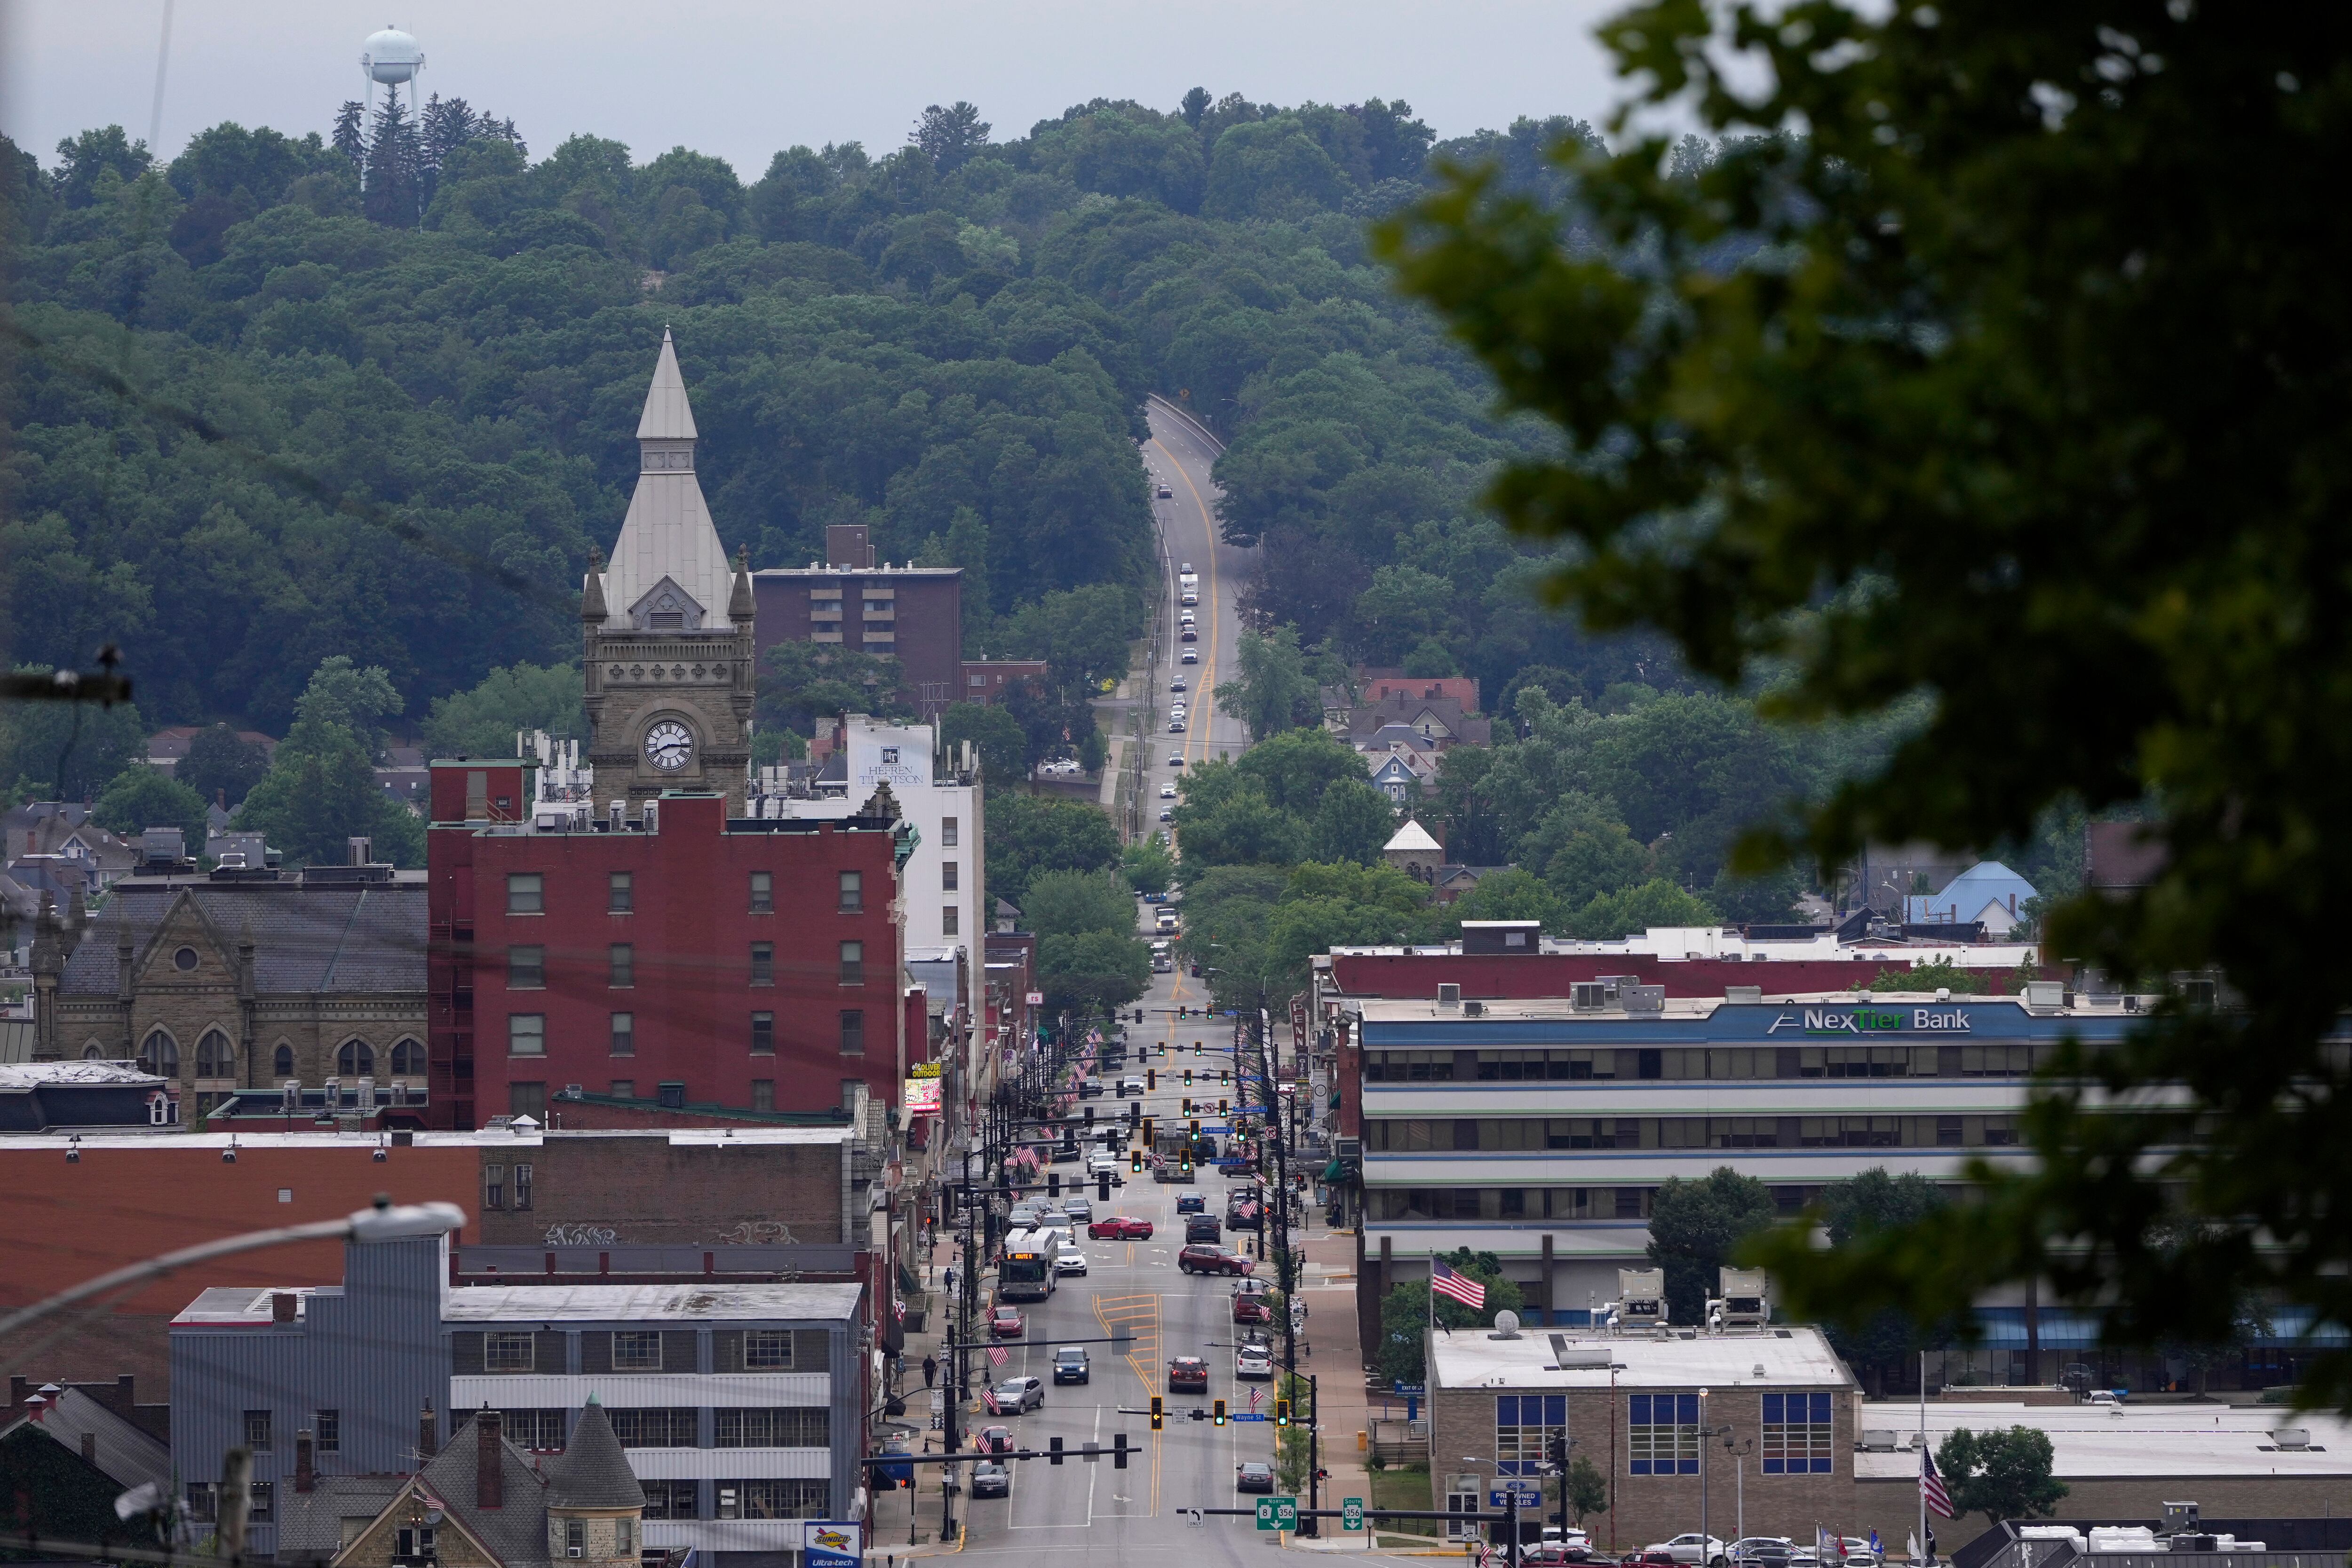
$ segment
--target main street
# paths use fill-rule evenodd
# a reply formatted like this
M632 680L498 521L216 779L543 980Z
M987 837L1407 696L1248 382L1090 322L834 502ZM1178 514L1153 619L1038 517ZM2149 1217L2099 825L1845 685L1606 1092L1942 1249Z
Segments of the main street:
M1274 1382L1235 1378L1231 1279L1181 1273L1174 1260L1183 1242L1177 1195L1199 1192L1210 1216L1222 1217L1230 1180L1204 1165L1192 1186L1126 1173L1097 1212L1148 1218L1155 1228L1150 1240L1091 1241L1078 1227L1075 1242L1089 1261L1087 1276L1065 1280L1046 1301L1024 1305L1024 1335L1006 1344L1010 1358L992 1376L1034 1375L1046 1386L1044 1407L1021 1416L967 1414L968 1430L1006 1425L1022 1448L1043 1450L1059 1435L1070 1457L1060 1468L1041 1459L1013 1463L1009 1499L959 1499L965 1557L1020 1557L1083 1552L1113 1563L1233 1563L1277 1541L1246 1518L1208 1518L1195 1527L1184 1514L1189 1508L1252 1507L1255 1498L1234 1490L1235 1467L1247 1460L1275 1463L1277 1427L1271 1422L1195 1423L1188 1413L1222 1396L1234 1413L1273 1412ZM1182 1100L1209 1101L1203 1130L1226 1124L1213 1112L1220 1097L1240 1103L1239 1086L1197 1081L1234 1068L1230 1019L1175 1016L1175 1008L1205 1005L1203 984L1181 972L1155 976L1142 1025L1129 1025L1130 1045L1153 1048L1104 1080L1158 1074L1141 1112L1162 1125L1183 1121ZM1089 1343L1090 1383L1054 1385L1053 1351L1059 1343L1132 1336L1127 1346ZM1167 1362L1176 1355L1199 1355L1210 1368L1207 1393L1168 1394ZM1302 1339L1297 1370L1343 1381L1361 1375L1340 1355L1318 1365ZM1108 1449L1120 1431L1137 1449L1122 1472L1108 1454L1088 1464L1077 1453L1089 1441ZM1108 1093L1091 1103L1100 1118L1124 1120L1130 1102ZM1155 1436L1143 1411L1155 1393L1165 1397L1166 1428ZM1335 1520L1322 1521L1327 1544L1360 1546L1365 1536L1343 1537ZM1224 1245L1247 1251L1252 1233L1225 1231ZM1322 1435L1353 1448L1353 1431ZM1181 1082L1188 1065L1197 1079L1190 1091ZM878 1539L869 1556L890 1550Z
M1255 567L1255 551L1226 545L1218 538L1213 507L1219 496L1211 473L1222 447L1215 438L1171 404L1155 397L1146 404L1151 436L1142 451L1155 486L1171 489L1171 497L1153 502L1168 563L1162 662L1150 673L1157 688L1150 695L1157 743L1150 747L1146 773L1151 797L1158 796L1158 782L1178 776L1166 760L1171 754L1182 756L1187 769L1204 761L1239 755L1249 740L1240 721L1217 710L1212 697L1216 684L1235 678L1239 632L1238 595ZM1181 610L1175 590L1175 575L1188 560L1199 576L1198 643L1183 644L1175 636ZM1170 683L1178 677L1187 684L1191 717L1183 736L1167 734ZM1184 647L1196 649L1200 663L1188 666L1179 662ZM1150 803L1148 821L1168 802Z

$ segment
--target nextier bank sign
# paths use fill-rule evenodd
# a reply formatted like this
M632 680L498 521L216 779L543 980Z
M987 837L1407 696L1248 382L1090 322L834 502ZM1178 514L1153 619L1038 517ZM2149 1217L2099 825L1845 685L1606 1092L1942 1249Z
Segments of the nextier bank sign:
M1923 1040L1994 1042L2053 1041L2070 1035L2090 1040L2119 1038L2133 1022L2127 1016L2086 1017L2080 1013L2031 1013L2015 998L1926 1004L1818 1001L1717 1004L1705 1017L1667 1013L1527 1019L1488 1015L1406 1020L1366 1019L1361 1040L1367 1049L1447 1047L1502 1049L1551 1045L1714 1045Z

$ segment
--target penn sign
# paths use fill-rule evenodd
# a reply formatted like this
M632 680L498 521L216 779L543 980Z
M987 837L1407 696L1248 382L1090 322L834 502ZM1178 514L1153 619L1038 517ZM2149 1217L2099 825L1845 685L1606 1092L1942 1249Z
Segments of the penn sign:
M1769 1036L1789 1029L1801 1029L1807 1035L1972 1032L1971 1018L1966 1011L1915 1009L1864 1008L1846 1009L1803 1009L1801 1017L1785 1011L1779 1014L1766 1030Z

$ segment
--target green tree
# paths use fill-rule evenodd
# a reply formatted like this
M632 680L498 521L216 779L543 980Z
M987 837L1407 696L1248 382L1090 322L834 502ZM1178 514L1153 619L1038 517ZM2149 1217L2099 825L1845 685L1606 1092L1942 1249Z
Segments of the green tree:
M0 777L15 781L28 799L91 800L145 753L146 730L137 707L130 703L103 707L90 703L14 703L0 712ZM47 666L19 666L19 674L48 674Z
M1707 900L1725 920L1738 923L1759 922L1770 924L1792 922L1797 916L1797 902L1804 891L1802 881L1793 867L1785 865L1751 876L1740 876L1727 866L1717 873L1707 893Z
M1514 868L1485 876L1443 910L1442 936L1448 939L1458 936L1462 922L1472 920L1537 920L1547 932L1565 933L1570 920L1569 908L1543 880L1524 870Z
M1042 936L1106 931L1131 936L1137 925L1134 894L1114 873L1106 872L1047 871L1032 876L1024 894L1024 928Z
M1237 678L1216 687L1214 695L1220 708L1243 721L1254 740L1263 742L1288 729L1315 720L1318 695L1300 648L1297 628L1285 625L1263 633L1245 630L1237 641Z
M332 654L319 663L296 706L298 718L347 732L360 743L371 761L382 753L384 733L376 721L403 713L405 703L383 665L358 666L349 655ZM501 754L511 747L511 737L499 749Z
M173 777L206 801L224 800L228 807L237 806L268 769L268 753L260 744L243 740L233 727L222 722L201 728L191 739L187 752L175 768Z
M1612 803L1577 789L1564 792L1518 841L1516 857L1520 864L1539 873L1566 904L1578 908L1601 896L1614 894L1643 881L1649 860L1642 845L1635 842Z
M942 745L952 747L969 739L980 755L984 779L999 790L1008 790L1027 776L1026 738L1018 721L1002 707L967 703L950 704L940 714L940 731Z
M1948 1188L1916 1173L1891 1176L1883 1166L1827 1186L1815 1206L1832 1247L1843 1249L1872 1235L1932 1222L1948 1209L1951 1199ZM1939 1348L1958 1329L1952 1322L1916 1323L1908 1314L1888 1309L1859 1327L1834 1323L1825 1326L1832 1345L1861 1375L1874 1394L1883 1389L1888 1373L1906 1366L1919 1350Z
M1154 840L1127 845L1120 852L1119 872L1137 894L1165 894L1174 877L1176 867L1166 848Z
M1150 948L1136 937L1114 931L1092 930L1071 934L1042 936L1038 946L1038 974L1049 1010L1067 1009L1102 1015L1132 1002L1150 988Z
M1683 1324L1702 1324L1705 1320L1705 1301L1718 1289L1718 1269L1738 1261L1743 1242L1774 1224L1778 1215L1769 1189L1760 1181L1722 1166L1703 1179L1668 1178L1654 1193L1646 1257L1664 1271L1671 1319Z
M1398 829L1395 812L1384 793L1359 779L1336 782L1325 793L1314 815L1307 845L1309 856L1318 862L1349 862L1368 866L1381 863L1382 848Z
M1365 783L1366 772L1362 758L1335 736L1318 727L1278 733L1246 750L1233 765L1242 779L1258 784L1270 804L1311 821L1329 790L1347 782Z
M1288 865L1305 857L1309 826L1298 816L1276 807L1255 788L1234 791L1210 804L1196 804L1188 798L1174 810L1172 818L1187 867L1240 864Z
M1431 1319L1432 1293L1425 1280L1409 1280L1391 1288L1382 1299L1381 1308L1381 1342L1373 1359L1381 1375L1392 1383L1421 1383L1424 1381L1424 1335ZM1435 1296L1435 1322L1440 1332L1488 1326L1498 1311L1519 1311L1524 1296L1516 1283L1503 1277L1501 1262L1494 1253L1474 1252L1465 1246L1442 1258L1448 1267L1479 1281L1486 1289L1485 1306L1476 1310L1443 1293Z
M2344 143L2345 107L2307 90L2344 68L2336 37L2286 47L2209 6L2145 7L2102 33L2076 16L1910 0L1871 13L1822 2L1776 11L1662 0L1631 7L1601 30L1637 89L1629 117L1667 106L1727 140L1672 172L1662 136L1557 152L1574 207L1466 173L1381 235L1380 246L1501 382L1505 409L1550 421L1556 442L1499 477L1493 495L1514 526L1570 543L1555 587L1593 628L1658 627L1693 670L1734 686L1767 664L1783 673L1769 711L1792 719L1879 713L1923 691L1934 706L1874 769L1824 793L1794 826L1756 840L1745 869L1796 850L1834 866L1866 841L1985 844L2023 839L2052 804L2144 805L2165 865L2144 890L2071 901L2048 921L2052 949L2159 992L2179 972L2218 972L2246 1005L2223 1011L2177 1003L2138 1019L2128 1048L2060 1062L2030 1122L2038 1159L1967 1176L1973 1197L1937 1230L1816 1255L1791 1238L1775 1261L1797 1310L1868 1313L2041 1275L2067 1301L2099 1305L2111 1343L2223 1336L2231 1306L2210 1281L2242 1277L2330 1322L2352 1311L2352 1229L2305 1218L2352 1208L2330 1153L2344 1144L2352 1073L2326 1046L2352 996L2352 977L2325 956L2328 902L2352 872L2352 836L2330 829L2352 684L2352 621L2335 612L2352 541L2336 526L2352 476L2334 454L2347 388L2315 392L2301 369L2341 362L2347 327L2308 305L2324 295L2336 244L2304 225L2291 177ZM2177 1191L2227 1230L2174 1254L2151 1249L2147 1227ZM2305 1398L2352 1408L2352 1350L2323 1349L2304 1364ZM2116 693L2086 724L2078 695Z
M201 856L206 839L206 798L155 768L132 765L120 773L93 804L91 814L100 826L135 842L140 833L148 827L176 827L182 830L187 854Z
M1099 871L1116 862L1119 851L1116 831L1099 807L1082 801L992 792L988 800L986 831L987 886L993 894L1021 906L1030 880L1040 872Z
M1570 917L1568 934L1585 940L1612 940L1654 928L1716 925L1718 917L1708 904L1663 878L1654 879L1612 894L1598 895Z
M350 836L372 837L376 859L403 866L419 866L424 859L424 831L416 817L376 786L372 758L364 742L347 727L306 715L298 721L277 749L269 773L250 792L237 817L238 829L262 831L269 847L281 851L289 864L341 864L348 862Z
M1608 1507L1607 1479L1588 1456L1577 1453L1571 1458L1561 1480L1562 1505L1572 1525L1580 1526L1585 1519L1599 1513Z
M2053 1448L2049 1436L2038 1427L2015 1426L1977 1433L1966 1427L1955 1428L1937 1448L1937 1461L1957 1513L1963 1518L1973 1512L1983 1512L1990 1528L2006 1521L2049 1517L2072 1489L2053 1477Z
M814 735L818 725L829 726L844 713L860 712L885 718L904 716L906 710L899 698L901 669L895 656L866 653L840 646L788 640L773 643L765 653L758 684L756 712L760 725L791 728L803 735Z
M519 664L492 670L470 690L435 699L421 729L432 758L496 758L514 755L519 732L541 730L558 739L587 739L582 673L576 666Z

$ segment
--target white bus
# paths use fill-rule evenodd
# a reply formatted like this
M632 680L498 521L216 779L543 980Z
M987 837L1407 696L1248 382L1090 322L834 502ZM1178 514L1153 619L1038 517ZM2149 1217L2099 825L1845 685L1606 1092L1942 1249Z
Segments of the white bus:
M996 1295L1001 1301L1045 1301L1055 1291L1058 1258L1063 1249L1066 1232L1060 1228L1039 1228L1013 1230L1004 1239Z

